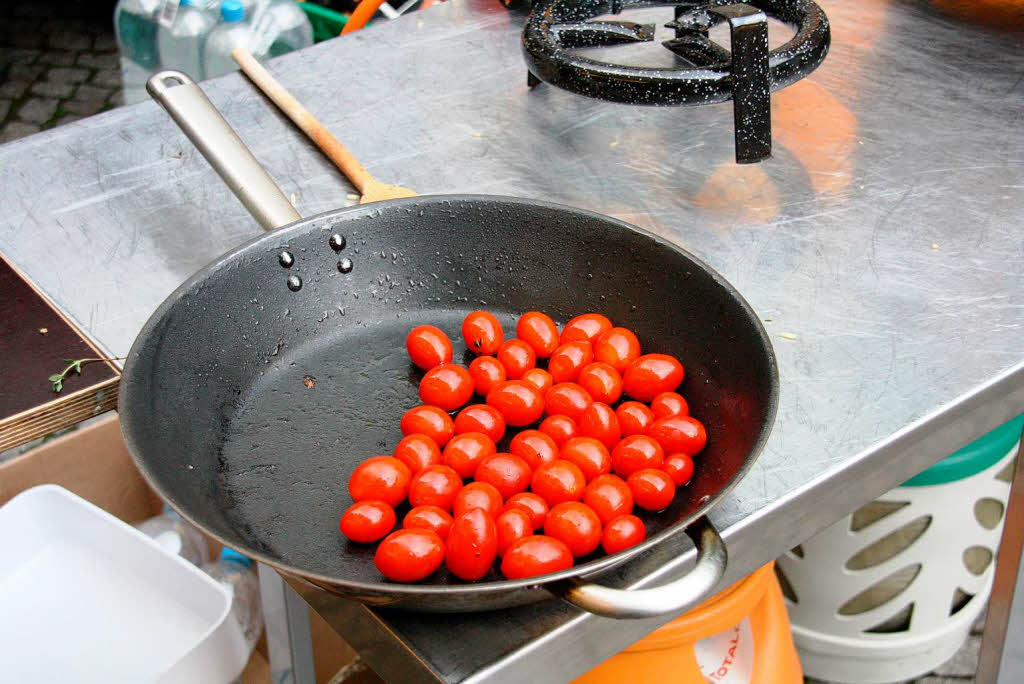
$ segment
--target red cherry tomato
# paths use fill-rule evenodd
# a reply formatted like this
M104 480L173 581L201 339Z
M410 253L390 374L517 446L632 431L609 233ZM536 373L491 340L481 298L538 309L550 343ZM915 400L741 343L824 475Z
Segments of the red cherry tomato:
M691 479L694 469L694 464L692 458L688 455L684 453L676 453L668 456L665 460L661 469L671 477L675 485L679 487L686 485Z
M462 324L461 330L463 338L467 347L476 354L487 355L493 355L498 349L504 339L504 334L500 323L494 315L485 311L474 311L467 315Z
M441 538L433 531L422 529L402 529L392 533L380 543L376 551L374 559L375 566L386 578L399 582L415 582L424 578L436 571L445 557L444 544Z
M648 429L648 435L658 441L667 453L683 452L692 456L700 452L705 446L707 439L706 431L703 425L693 417L676 415L657 419Z
M485 397L495 385L506 380L506 374L505 367L493 356L479 356L471 361L469 365L469 372L474 382L476 393Z
M602 527L597 514L587 505L577 502L563 502L552 507L545 521L544 530L546 535L564 542L569 548L574 557L584 556L595 550L601 541Z
M587 365L581 370L576 382L586 389L595 400L610 404L615 402L622 396L622 380L620 374L613 367L605 363L595 362Z
M532 491L542 497L549 506L568 501L579 501L582 497L586 482L584 475L578 466L568 461L556 460L551 462L543 464L535 470L531 482Z
M534 386L541 392L542 396L553 384L553 380L550 374L546 370L538 368L533 368L526 371L520 379Z
M533 349L537 358L548 358L557 347L559 343L559 333L556 323L548 316L540 312L533 311L522 314L517 323L516 330L517 337L530 345Z
M487 435L492 441L497 442L504 436L506 427L504 419L500 413L494 408L485 404L473 404L461 410L454 421L454 428L457 435L469 432L478 432Z
M644 434L656 418L650 408L642 403L634 401L627 401L620 405L616 411L623 437L640 434Z
M563 382L554 385L545 396L545 409L548 415L566 415L578 423L584 411L593 401L591 395L577 383Z
M469 511L478 508L484 510L490 518L495 518L503 511L503 500L498 490L492 484L481 482L473 482L464 486L455 497L453 515L457 518Z
M454 436L445 447L442 454L444 464L450 467L464 479L469 479L473 478L477 467L483 459L495 453L496 449L494 442L485 434L478 432L468 432Z
M502 574L508 579L512 580L538 576L568 569L574 565L571 550L561 541L542 535L534 535L519 540L506 550L501 567Z
M602 524L606 524L618 516L632 513L634 503L632 493L626 481L615 475L605 474L594 478L587 487L584 493L583 502L595 511Z
M466 404L472 396L474 391L474 383L468 370L455 364L444 364L428 370L420 382L419 395L424 404L436 406L446 411L452 411Z
M346 510L339 520L339 529L344 536L354 542L365 543L374 542L380 540L392 530L396 522L396 518L393 508L383 501L368 500L355 503Z
M674 497L676 488L672 478L666 473L661 470L653 469L644 469L635 472L627 478L627 483L632 493L635 504L641 508L651 511L658 511L667 507Z
M664 451L661 445L651 437L644 435L634 435L622 439L616 447L612 450L611 457L612 470L621 477L627 477L638 470L661 467L664 460Z
M562 345L568 342L582 340L594 344L600 336L612 328L612 323L607 317L596 313L588 313L576 317L570 320L563 329L560 338Z
M505 510L517 508L527 512L530 516L533 530L540 529L543 525L545 519L549 509L547 503L537 494L530 492L522 492L509 498L505 505Z
M611 555L632 547L643 541L646 537L646 529L641 519L633 515L623 515L607 523L603 532L602 547L607 554Z
M438 445L443 447L454 434L454 426L451 417L443 410L434 406L417 406L406 411L401 420L400 427L403 435L418 434L424 434L434 440Z
M561 448L559 458L574 464L579 468L588 482L598 476L610 472L611 468L611 459L607 449L599 440L589 437L576 437L567 441Z
M482 461L477 468L475 478L477 482L489 483L497 489L503 500L524 491L529 487L532 475L532 470L524 459L511 453L496 453Z
M399 441L394 451L394 457L403 462L409 469L412 474L416 474L428 466L441 464L442 460L441 451L436 442L429 436L422 434L410 434Z
M501 513L495 520L498 540L498 556L502 556L512 544L520 539L531 535L533 531L530 515L521 509L509 509Z
M463 486L461 477L449 466L439 465L428 467L413 477L409 487L409 502L414 508L427 505L436 506L446 511L451 511L456 496Z
M539 420L544 410L544 400L538 389L531 384L521 380L510 380L495 386L487 396L487 404L498 410L504 418L507 425L518 427L530 424Z
M410 469L401 461L390 456L375 456L364 461L354 470L349 480L349 492L353 501L380 500L392 506L396 506L403 501L408 493L411 475Z
M455 519L448 535L445 545L445 559L448 569L459 578L466 580L476 580L486 575L496 557L498 544L496 525L494 521L483 509L472 509Z
M614 448L621 438L621 431L615 411L607 404L595 401L583 413L579 422L579 431L581 435L594 438L600 442L608 449Z
M684 367L678 360L671 356L663 354L646 354L639 357L630 364L623 373L623 389L626 394L635 399L642 401L650 401L660 393L674 391L684 379Z
M548 362L548 371L551 375L554 383L571 382L576 380L582 368L589 364L593 361L593 352L590 343L584 340L565 343L558 347L552 354Z
M664 392L654 397L650 406L652 411L657 418L676 415L686 416L690 414L688 404L683 396L675 392Z
M443 363L451 362L453 355L453 349L451 341L443 331L433 325L421 325L412 329L406 339L407 350L410 358L415 365L424 370L428 370Z
M578 428L574 420L564 415L554 415L546 418L542 421L538 429L543 433L549 436L559 448L568 440L579 435Z
M523 459L531 470L535 470L545 463L558 459L558 447L552 438L537 430L523 430L512 438L509 447L509 451Z
M406 515L403 521L403 529L427 529L439 535L442 539L446 538L454 518L445 510L437 506L426 505L412 508Z
M522 340L512 339L502 343L497 352L497 358L505 368L507 379L519 379L529 370L536 366L536 356L532 347Z
M621 373L635 360L640 357L641 349L639 341L633 332L625 328L615 327L602 334L594 344L594 354L597 361L607 363Z

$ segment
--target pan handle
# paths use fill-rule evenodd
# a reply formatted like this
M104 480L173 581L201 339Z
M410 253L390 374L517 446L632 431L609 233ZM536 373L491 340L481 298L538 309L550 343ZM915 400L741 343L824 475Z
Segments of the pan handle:
M713 590L724 575L727 562L727 554L724 542L707 517L703 516L685 529L698 549L697 565L684 577L659 587L637 590L621 590L590 583L572 584L553 590L564 600L575 606L592 613L606 617L639 619L667 615L677 615L697 604Z
M174 121L211 165L249 212L265 230L272 230L300 220L300 216L288 199L255 158L198 85L187 75L181 71L166 70L155 74L147 81L146 90L170 115Z

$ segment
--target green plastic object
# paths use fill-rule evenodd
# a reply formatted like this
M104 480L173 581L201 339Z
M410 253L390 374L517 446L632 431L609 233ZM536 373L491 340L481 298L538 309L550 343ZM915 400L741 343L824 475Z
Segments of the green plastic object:
M975 474L989 467L1005 456L1010 449L1020 440L1024 423L1024 413L1013 419L957 451L945 459L907 481L900 486L911 487L938 485L960 480Z
M299 7L304 11L312 26L314 42L318 43L338 36L348 21L347 16L311 2L298 2Z

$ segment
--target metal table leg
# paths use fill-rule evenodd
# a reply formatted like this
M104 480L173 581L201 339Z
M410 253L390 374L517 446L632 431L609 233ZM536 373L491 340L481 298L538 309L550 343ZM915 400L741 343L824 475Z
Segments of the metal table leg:
M273 684L315 684L316 679L307 603L271 568L260 563L259 568L260 588L264 614L269 658Z

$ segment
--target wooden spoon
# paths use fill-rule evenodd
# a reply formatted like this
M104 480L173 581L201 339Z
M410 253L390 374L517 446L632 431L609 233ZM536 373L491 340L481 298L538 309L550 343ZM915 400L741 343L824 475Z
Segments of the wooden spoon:
M376 180L347 149L246 50L240 47L230 53L242 70L302 131L308 135L327 156L346 176L361 194L360 204L390 199L417 196L416 192L404 187L382 183Z

